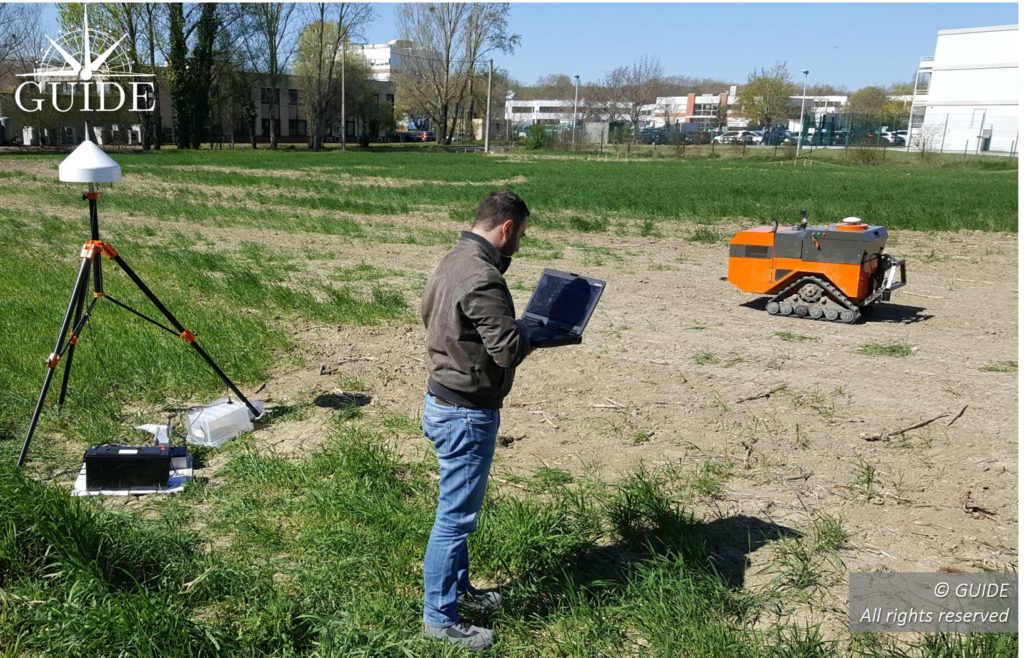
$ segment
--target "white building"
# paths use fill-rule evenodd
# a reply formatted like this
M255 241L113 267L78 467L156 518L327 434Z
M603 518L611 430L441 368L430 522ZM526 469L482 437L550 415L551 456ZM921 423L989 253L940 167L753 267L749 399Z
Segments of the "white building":
M575 104L574 114L574 100L509 100L505 103L504 119L514 126L520 127L537 124L550 125L558 125L571 129L575 117L578 125L582 125L585 121L611 121L611 113L605 104L589 107L584 99ZM615 107L615 113L620 119L629 114L632 104L627 102L609 104Z
M369 44L353 46L355 50L360 53L370 68L371 79L382 81L390 81L394 71L400 67L402 52L407 49L409 43L396 40L391 40L384 44Z
M1019 138L1019 42L1017 25L939 30L934 57L922 58L916 80L910 120L910 146L934 150L976 153L991 151L1006 153L1016 151Z
M657 97L654 103L641 106L639 113L639 128L644 129L691 125L696 130L733 129L750 126L750 118L743 116L736 107L736 86L727 92L708 94L691 93L685 96ZM812 127L823 126L833 130L847 129L850 118L847 114L848 95L797 95L790 97L793 119L780 118L780 122L788 122L788 130L799 131L799 109L803 101L807 123ZM537 124L571 126L573 119L573 100L546 100L506 100L504 118L513 125L521 127ZM577 107L578 122L609 121L611 113L597 105L589 112L586 100L580 100ZM620 109L616 114L619 121L630 114L631 103L617 103ZM889 96L890 100L911 100L911 96Z
M654 104L646 105L641 108L640 121L642 127L671 127L676 125L699 124L701 129L715 129L724 121L727 128L746 126L746 120L734 114L731 108L736 99L736 87L732 86L729 91L716 94L701 94L691 93L686 96L657 97Z

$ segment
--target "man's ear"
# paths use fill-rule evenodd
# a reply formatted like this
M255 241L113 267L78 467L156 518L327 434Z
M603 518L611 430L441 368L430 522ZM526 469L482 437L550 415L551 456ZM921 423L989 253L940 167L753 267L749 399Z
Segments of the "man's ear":
M502 233L505 238L509 239L515 235L515 224L513 220L507 219L501 225L502 229Z

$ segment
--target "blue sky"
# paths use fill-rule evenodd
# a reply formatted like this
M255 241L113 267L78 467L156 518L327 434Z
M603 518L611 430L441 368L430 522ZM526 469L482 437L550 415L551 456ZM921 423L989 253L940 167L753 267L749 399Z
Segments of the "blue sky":
M495 54L495 66L506 69L519 82L530 84L546 74L580 75L581 82L599 81L607 72L645 56L659 58L666 74L723 79L743 83L751 71L784 60L796 80L802 68L811 70L807 81L828 83L855 91L864 86L912 80L920 57L933 55L938 30L1015 23L1019 20L1017 3L924 3L902 4L876 3L756 3L512 3L510 29L522 37L522 44L513 55ZM395 3L375 3L376 18L365 30L366 42L382 43L397 37L394 26ZM56 32L53 5L47 6L45 13L48 31Z
M784 60L796 79L801 69L810 69L809 83L825 82L855 90L865 86L912 80L921 57L934 55L937 30L1018 23L1017 3L956 4L924 3L909 4L743 3L693 4L677 3L513 3L511 11L511 29L522 36L522 45L512 56L497 54L494 63L527 85L549 73L579 74L582 82L597 81L617 66L628 64L645 55L658 58L666 74L705 77L744 82L751 70ZM394 37L394 4L381 4L376 7L377 18L365 33L370 42L383 42Z

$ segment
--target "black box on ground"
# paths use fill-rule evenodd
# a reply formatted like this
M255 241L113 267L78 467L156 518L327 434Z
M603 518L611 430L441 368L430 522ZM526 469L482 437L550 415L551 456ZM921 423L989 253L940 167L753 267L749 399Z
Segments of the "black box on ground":
M151 446L100 445L90 448L85 452L86 482L86 489L126 489L132 487L163 487L167 485L171 467L171 453L170 449Z

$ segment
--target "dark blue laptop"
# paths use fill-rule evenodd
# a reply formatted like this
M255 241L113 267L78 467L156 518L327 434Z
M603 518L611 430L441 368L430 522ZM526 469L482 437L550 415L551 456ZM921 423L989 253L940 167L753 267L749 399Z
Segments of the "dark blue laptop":
M551 347L581 343L583 332L605 288L605 282L588 277L546 268L542 275L522 317L522 323L526 325L531 343L536 347Z

